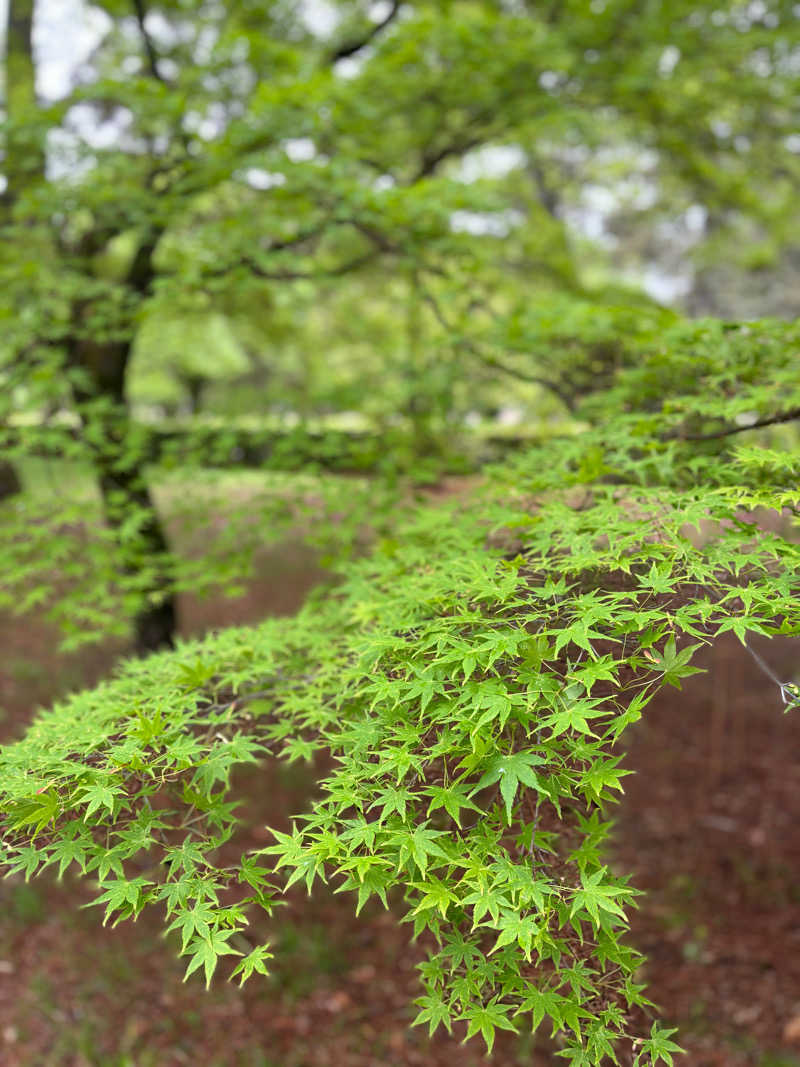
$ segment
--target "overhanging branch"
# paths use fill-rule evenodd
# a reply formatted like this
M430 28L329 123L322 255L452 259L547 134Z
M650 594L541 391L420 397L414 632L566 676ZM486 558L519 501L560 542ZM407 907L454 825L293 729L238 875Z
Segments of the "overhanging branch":
M800 406L756 421L745 425L730 427L711 433L697 435L691 434L683 434L678 430L672 431L664 435L665 439L676 439L691 441L703 441L719 439L772 425L776 425L800 419Z
M481 135L454 141L448 145L435 150L430 150L424 153L419 166L412 179L410 184L414 184L433 174L442 162L454 156L461 156L481 145L484 139Z
M401 5L401 0L393 0L388 14L381 20L374 24L360 37L345 42L332 52L329 58L331 64L353 56L369 45L398 15Z

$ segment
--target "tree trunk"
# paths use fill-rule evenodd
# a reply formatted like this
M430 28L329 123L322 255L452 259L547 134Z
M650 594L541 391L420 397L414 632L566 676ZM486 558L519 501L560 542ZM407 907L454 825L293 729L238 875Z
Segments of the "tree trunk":
M427 356L422 331L422 299L418 273L414 268L409 275L408 297L406 307L406 318L407 374L409 390L404 410L410 424L415 455L419 458L430 455L439 450L433 428L433 408L428 377Z
M145 588L141 589L142 602L133 619L136 652L142 655L163 647L173 648L177 621L175 596L172 587L172 568L169 556L169 546L156 508L139 463L125 456L127 423L127 415L117 425L120 435L119 450L109 448L104 457L98 459L98 479L107 523L118 535L121 568L127 576L134 577L146 568L151 572ZM125 524L136 512L142 517L134 535L122 535Z
M184 377L184 383L187 391L189 403L189 414L194 415L198 414L201 408L203 396L207 382L207 379L200 375L195 375L189 374Z
M103 342L74 338L70 345L70 364L87 372L88 383L72 387L84 427L93 426L94 459L106 522L116 534L119 551L120 571L139 594L140 602L133 619L136 651L143 654L165 647L173 647L177 618L172 565L166 536L144 475L149 442L134 432L125 398L125 377L132 346L132 341Z
M15 467L12 463L3 459L0 463L0 502L17 494L21 491L21 483Z
M6 48L6 103L8 117L11 123L7 138L4 171L7 183L3 196L6 203L11 206L33 183L45 180L45 137L37 106L35 87L35 70L32 45L34 0L10 0L7 17Z

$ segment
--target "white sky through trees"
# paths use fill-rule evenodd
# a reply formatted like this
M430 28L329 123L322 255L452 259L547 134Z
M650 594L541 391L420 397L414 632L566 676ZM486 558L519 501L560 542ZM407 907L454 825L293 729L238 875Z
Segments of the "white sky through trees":
M108 15L84 0L37 0L34 30L34 46L37 74L37 92L43 101L58 100L69 92L77 71L100 41L111 20ZM605 194L600 204L592 189L586 189L579 203L572 207L565 220L568 225L589 238L602 240L606 227L606 218L612 214L618 199L611 189L600 190ZM678 272L665 271L659 263L644 264L642 275L630 281L643 286L654 299L669 303L684 295L691 286L691 273L689 269ZM473 180L481 175L506 171L509 166L509 153L522 155L521 150L507 148L485 148L466 159L463 167L465 180ZM303 18L313 31L326 38L336 29L337 9L327 0L301 0ZM0 25L5 33L9 0L0 0ZM50 174L57 178L64 170L55 160L51 160ZM375 3L374 16L381 17L381 3ZM83 129L89 141L93 140L92 131Z

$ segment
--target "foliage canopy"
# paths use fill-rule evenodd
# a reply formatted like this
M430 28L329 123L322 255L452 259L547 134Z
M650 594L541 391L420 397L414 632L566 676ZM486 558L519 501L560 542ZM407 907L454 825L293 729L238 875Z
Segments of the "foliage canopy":
M800 402L795 373L797 328L758 323L734 329L709 322L680 328L591 400L606 415L601 429L555 441L498 468L472 497L420 508L366 559L350 565L342 586L317 598L295 618L222 633L122 667L115 679L38 717L25 738L2 752L3 858L9 871L79 868L97 878L106 922L134 917L151 904L163 907L189 964L210 979L221 957L240 956L249 907L273 910L283 885L329 879L361 908L368 899L401 895L406 918L430 946L417 1019L433 1028L462 1021L491 1047L497 1028L535 1027L548 1018L570 1063L671 1062L671 1032L643 1022L648 1001L635 973L641 957L623 938L636 890L604 857L609 809L622 787L620 739L662 685L681 686L697 649L727 630L739 636L798 633L797 543L759 529L752 516L761 507L797 514L798 451L741 445L731 416L772 420ZM266 758L307 759L321 749L335 757L318 799L274 844L221 868L214 859L236 824L230 776L236 765ZM232 970L243 979L266 968L270 948L257 942Z
M480 1034L490 1049L497 1030L551 1025L570 1064L673 1062L672 1032L653 1020L625 929L637 892L606 856L609 811L622 788L622 738L663 684L680 688L697 650L716 636L798 633L797 451L784 426L800 415L796 324L691 321L587 275L563 222L570 189L586 183L603 161L629 179L657 160L656 214L704 202L717 235L746 221L779 242L792 238L786 210L799 169L790 138L798 25L796 4L725 5L598 3L392 3L380 17L365 4L341 2L333 38L314 33L291 3L102 3L108 26L82 82L58 101L35 100L30 0L12 1L9 33L2 278L2 434L10 463L55 453L92 465L105 520L90 555L74 552L86 499L17 494L2 505L7 601L24 610L72 585L52 609L78 640L135 621L142 651L172 639L175 592L237 573L230 540L188 565L170 550L150 488L171 469L183 481L242 442L221 400L219 436L199 417L153 429L143 409L236 381L274 441L267 462L306 473L318 537L359 549L339 567L341 583L317 594L297 618L219 633L121 666L113 679L38 716L23 739L0 752L1 862L9 873L78 869L96 879L105 922L135 918L145 907L161 907L188 963L210 981L221 958L242 981L268 968L269 945L244 940L251 911L273 912L286 885L329 880L356 900L394 902L428 948L417 1022ZM304 761L320 751L333 758L318 799L272 845L224 866L218 859L236 824L233 769L269 758ZM431 481L455 459L474 469L461 447L476 392L496 407L512 379L527 410L555 420L553 436L487 467L473 494L425 504L398 483L400 472ZM382 475L347 482L348 514L341 518L341 481L316 477L329 468ZM357 434L314 433L333 412L356 419ZM271 484L264 505L275 536L286 499ZM759 529L759 508L784 514L786 536ZM513 166L486 171L485 146L511 151ZM366 556L359 540L368 517L374 544ZM793 707L797 690L787 681L778 692ZM268 536L261 515L249 537ZM739 443L762 427L774 436Z
M656 336L672 317L597 275L598 251L572 239L564 222L580 205L581 189L602 185L644 192L651 231L701 204L715 241L749 226L780 247L791 247L800 157L795 150L794 77L800 18L790 2L742 5L586 3L461 2L336 3L324 33L301 4L248 0L231 4L114 2L92 5L103 32L72 84L38 100L31 20L47 16L32 0L14 0L9 10L0 300L0 422L5 455L24 473L29 457L63 455L92 466L109 531L92 547L98 564L76 577L74 598L51 597L53 613L76 642L134 623L141 650L172 640L175 592L201 579L171 552L152 487L167 471L226 462L258 441L257 462L280 468L414 471L423 478L474 464L487 452L464 433L464 419L505 405L511 386L529 419L573 408L626 357L625 346L647 329ZM45 501L17 500L16 517L43 536L8 572L9 601L27 604L31 575L45 581L39 545L59 531L60 560L76 556L73 532L85 502L51 491ZM201 408L206 397L222 423L165 425L156 412ZM346 411L355 431L330 438L330 414ZM11 560L19 558L18 522L2 536ZM231 409L253 413L255 430L230 422ZM210 556L206 575L226 556L234 573L229 544Z

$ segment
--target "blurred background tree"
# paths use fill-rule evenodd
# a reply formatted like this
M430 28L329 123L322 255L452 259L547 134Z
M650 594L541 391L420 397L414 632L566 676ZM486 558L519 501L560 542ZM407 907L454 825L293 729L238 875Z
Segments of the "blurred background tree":
M222 549L187 568L171 547L153 489L171 471L186 497L210 465L248 461L270 468L359 470L374 480L359 483L375 514L375 471L434 481L441 470L473 468L487 453L485 438L513 422L519 440L574 416L583 398L656 339L676 313L662 306L681 297L690 309L730 313L733 292L796 256L799 155L796 125L798 7L787 2L692 4L469 2L168 2L130 0L74 5L74 16L93 25L92 47L55 91L42 78L54 9L43 1L9 0L6 41L0 316L2 320L3 544L9 560L6 601L19 609L45 601L75 642L132 625L140 652L173 642L177 590L233 576L237 567ZM91 469L106 527L78 563L75 550L86 530L87 498L69 488L69 466L57 495L30 492L42 455ZM284 530L271 488L274 526L252 525L261 541ZM789 292L773 308L792 314Z

